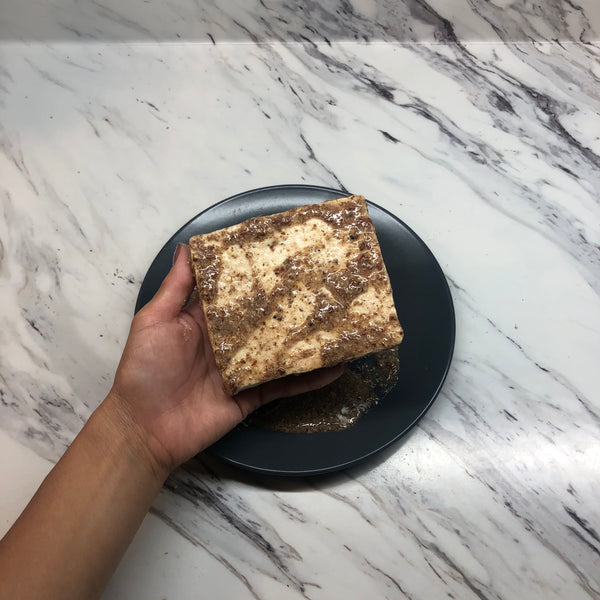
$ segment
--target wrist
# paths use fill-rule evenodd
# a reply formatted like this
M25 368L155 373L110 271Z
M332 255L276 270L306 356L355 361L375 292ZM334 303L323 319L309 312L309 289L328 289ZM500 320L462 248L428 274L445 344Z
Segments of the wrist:
M110 432L109 435L114 448L120 452L125 452L132 461L149 477L158 485L162 486L170 471L167 463L159 458L159 453L155 447L156 443L140 424L136 422L128 410L127 405L113 388L93 415L103 422L105 429Z

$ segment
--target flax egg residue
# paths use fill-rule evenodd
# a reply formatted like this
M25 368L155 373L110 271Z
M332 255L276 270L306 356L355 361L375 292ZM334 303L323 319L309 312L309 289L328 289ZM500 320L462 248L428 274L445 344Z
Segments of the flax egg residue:
M278 400L262 407L248 417L247 424L271 430L292 433L308 433L338 431L351 427L374 405L383 399L396 384L398 377L398 348L394 347L356 360L347 364L342 375L336 381L318 390L292 397Z

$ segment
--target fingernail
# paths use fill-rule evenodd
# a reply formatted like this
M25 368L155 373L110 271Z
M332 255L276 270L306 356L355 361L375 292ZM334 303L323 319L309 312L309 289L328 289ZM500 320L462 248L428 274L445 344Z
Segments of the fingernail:
M172 264L175 264L179 255L184 247L185 247L185 244L181 243L178 243L174 252Z

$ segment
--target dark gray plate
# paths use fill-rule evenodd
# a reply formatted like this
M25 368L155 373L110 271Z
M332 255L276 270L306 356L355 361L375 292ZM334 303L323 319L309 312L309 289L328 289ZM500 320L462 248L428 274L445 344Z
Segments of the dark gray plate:
M284 475L311 475L343 469L373 455L402 437L420 420L436 398L448 372L454 347L455 321L452 299L444 274L433 255L421 239L396 216L369 201L369 213L374 223L384 259L390 278L399 319L405 331L405 337L399 348L399 382L384 399L372 408L352 427L344 431L312 434L273 432L253 426L239 426L211 447L207 451L239 467L265 473ZM171 266L173 253L178 242L187 243L190 237L232 225L255 216L280 212L298 206L346 196L346 192L317 186L285 185L258 189L242 193L222 201L196 216L175 233L156 256L143 281L136 304L136 312L152 298Z

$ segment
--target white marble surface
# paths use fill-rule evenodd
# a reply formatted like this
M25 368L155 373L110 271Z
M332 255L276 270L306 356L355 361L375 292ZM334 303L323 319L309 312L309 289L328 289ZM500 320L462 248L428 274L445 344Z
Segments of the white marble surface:
M243 190L280 183L310 183L346 188L390 209L417 231L438 258L451 284L457 317L456 353L446 385L430 412L406 439L365 464L329 477L284 481L242 473L203 456L173 474L106 592L105 598L330 598L587 599L600 597L600 374L597 366L600 347L600 45L585 5L558 2L564 13L538 15L535 42L508 42L512 20L488 29L485 42L470 41L481 11L504 6L509 15L515 2L478 3L444 36L416 36L420 43L397 43L400 36L372 34L374 41L328 38L274 35L248 12L244 18L266 35L256 44L248 31L204 42L109 41L109 34L83 42L48 34L27 42L1 28L0 63L0 376L1 525L5 531L42 478L107 391L124 342L140 282L155 253L181 224L213 203ZM440 32L451 14L419 31ZM408 13L428 5L406 2Z
M546 0L542 3L529 0L267 0L172 0L168 2L125 0L37 0L33 2L18 0L3 0L0 15L0 38L10 40L41 41L166 41L192 40L197 41L340 41L450 42L461 41L537 41L541 40L590 42L597 41L600 30L600 6L596 0Z

